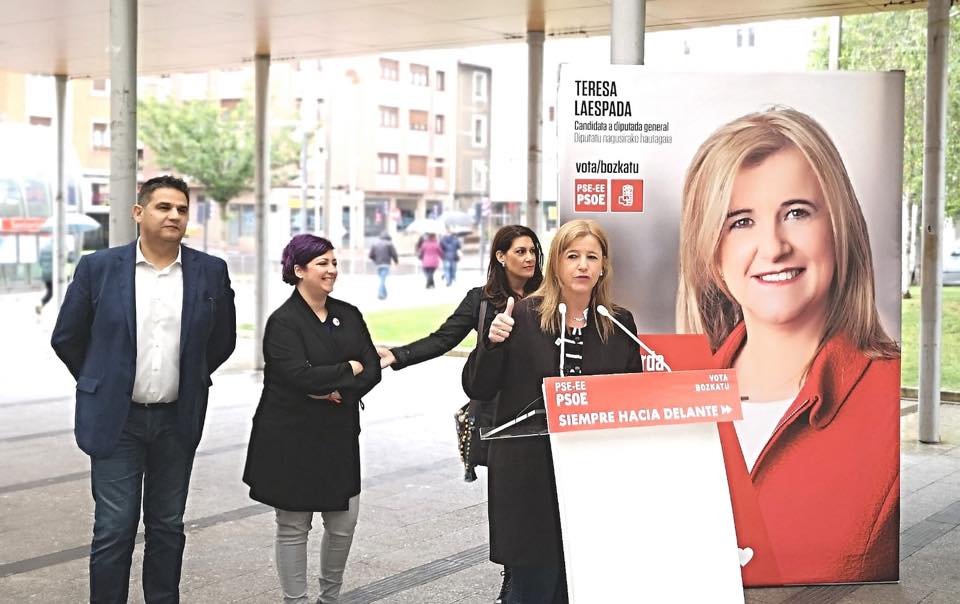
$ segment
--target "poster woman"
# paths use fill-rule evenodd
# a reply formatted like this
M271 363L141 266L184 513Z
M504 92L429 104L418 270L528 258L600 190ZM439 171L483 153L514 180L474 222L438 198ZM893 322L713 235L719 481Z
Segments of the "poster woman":
M866 225L841 157L824 129L809 116L794 110L780 108L744 116L721 127L700 146L687 172L683 192L677 320L680 331L707 333L718 366L735 368L744 402L744 420L720 426L746 586L897 580L898 571L899 481L899 348L881 327L875 305L872 261Z

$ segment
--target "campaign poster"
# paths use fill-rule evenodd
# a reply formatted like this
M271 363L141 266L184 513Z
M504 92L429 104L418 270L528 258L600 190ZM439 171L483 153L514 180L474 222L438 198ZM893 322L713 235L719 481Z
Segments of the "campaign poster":
M903 73L665 73L638 66L562 65L558 91L558 205L561 222L584 217L598 221L610 235L615 301L632 312L640 333L700 333L708 336L714 368L736 369L744 419L717 424L744 586L764 586L898 581L899 511L900 261L903 124ZM637 482L656 459L637 459ZM697 539L678 526L676 535L696 547ZM668 489L644 495L668 499L676 495ZM690 570L678 559L678 582ZM685 477L676 476L679 493Z

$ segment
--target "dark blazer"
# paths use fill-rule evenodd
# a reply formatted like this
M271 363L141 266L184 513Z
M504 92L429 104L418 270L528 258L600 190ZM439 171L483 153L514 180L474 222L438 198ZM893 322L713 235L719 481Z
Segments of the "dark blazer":
M81 259L64 299L52 337L52 346L77 381L75 424L76 441L82 450L93 457L108 456L113 452L127 418L135 379L137 344L135 281L136 240L130 244L99 251ZM235 348L236 328L234 297L225 261L182 245L183 294L180 345L180 374L177 409L179 437L191 451L197 447L202 433L212 372L228 358Z
M291 297L271 315L266 326L263 345L265 362L263 391L253 422L243 479L250 487L251 498L280 509L291 511L334 511L347 509L349 498L360 492L359 415L361 400L381 379L379 358L359 310L348 303L327 297L327 320L322 323L295 288ZM307 395L324 395L338 390L342 397L341 403L311 398ZM359 361L365 368L354 377L349 360Z
M468 291L456 310L444 322L439 328L428 336L410 344L390 349L397 361L390 366L397 370L438 357L450 351L468 335L470 331L477 329L482 296L482 287L475 287ZM489 326L498 311L488 300L484 322L485 329Z
M508 566L558 566L562 560L562 541L552 455L548 436L490 440L488 463L489 490L490 560ZM500 345L484 344L471 353L463 372L463 387L471 398L485 400L500 392L494 424L499 425L528 409L543 408L542 383L544 378L559 375L559 348L556 343L557 335L542 332L539 325L538 298L526 298L517 304L513 314L515 324L509 339ZM615 327L604 344L596 327L596 312L584 332L582 371L584 375L640 372L641 361L636 344ZM635 334L636 328L631 314L624 309L613 309L616 318Z

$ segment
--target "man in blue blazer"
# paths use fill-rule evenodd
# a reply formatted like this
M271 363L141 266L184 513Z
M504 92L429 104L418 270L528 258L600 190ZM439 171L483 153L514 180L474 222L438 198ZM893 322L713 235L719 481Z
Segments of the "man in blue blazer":
M234 351L236 336L234 297L225 261L181 245L189 214L189 191L183 180L163 175L143 183L132 213L141 233L137 241L82 257L66 295L52 336L52 346L76 380L75 436L80 448L90 456L95 515L90 560L90 602L127 602L130 568L142 503L144 526L143 592L146 603L177 602L184 545L183 517L194 455L202 433L212 372Z

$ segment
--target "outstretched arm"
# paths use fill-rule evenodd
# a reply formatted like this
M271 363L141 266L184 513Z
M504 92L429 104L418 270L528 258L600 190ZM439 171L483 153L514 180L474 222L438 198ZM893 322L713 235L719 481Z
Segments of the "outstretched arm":
M381 363L382 367L391 366L397 370L441 356L452 349L466 337L478 324L479 301L482 294L474 289L466 295L456 309L437 330L427 336L407 345L393 348L388 351L394 356L394 363L385 365Z

